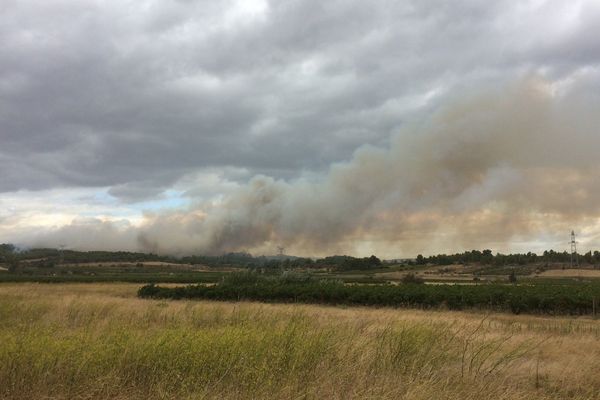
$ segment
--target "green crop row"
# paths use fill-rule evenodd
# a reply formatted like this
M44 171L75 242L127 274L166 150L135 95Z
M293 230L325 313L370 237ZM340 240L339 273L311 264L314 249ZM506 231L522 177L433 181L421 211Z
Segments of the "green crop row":
M392 285L386 284L364 285L347 285L334 281L307 281L282 280L270 278L257 278L248 280L225 280L213 286L195 285L168 288L150 284L139 289L138 296L143 298L200 299L231 301L247 300L269 302L283 302L316 303L340 305L355 305L430 308L444 308L456 310L477 308L498 311L509 311L514 313L553 314L571 314L576 315L595 314L600 300L600 284L546 285L513 285L493 284L471 285L424 285L412 284Z

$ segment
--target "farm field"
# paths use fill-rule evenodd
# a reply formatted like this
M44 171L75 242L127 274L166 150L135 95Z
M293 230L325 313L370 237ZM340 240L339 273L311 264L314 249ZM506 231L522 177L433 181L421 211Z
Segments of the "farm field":
M216 268L210 269L201 265L180 264L148 261L144 262L121 262L95 262L60 264L54 265L50 268L37 266L30 262L24 262L20 269L19 273L9 273L6 268L0 271L0 282L81 282L85 283L98 282L120 282L143 283L153 282L160 283L167 283L171 282L182 283L216 282L226 273L237 270L233 268Z
M0 399L50 398L55 399L319 399L398 399L600 399L600 321L591 318L545 317L476 312L406 310L402 309L232 302L147 300L135 297L140 285L112 283L75 284L2 283L0 289Z
M550 277L554 278L556 277L561 278L565 277L574 278L600 278L600 269L553 269L551 270L544 271L536 275L540 277L550 278Z
M535 264L523 266L517 265L494 266L490 265L464 265L460 264L440 265L387 265L381 268L366 270L335 271L327 272L306 270L306 272L318 277L341 280L350 283L370 283L397 282L402 281L406 275L413 274L427 282L435 283L442 282L449 283L454 282L458 283L479 282L496 282L500 283L507 282L508 276L514 272L518 278L529 282L544 281L562 281L569 280L575 282L585 281L589 282L600 281L600 269L593 265L577 268L572 268L562 263L555 263L547 265Z
M232 272L254 271L269 275L275 275L291 272L313 276L318 279L329 279L351 284L399 283L408 275L414 275L428 283L458 283L462 284L491 282L506 283L511 275L517 276L519 281L533 283L548 281L563 282L570 280L575 283L600 281L600 253L587 253L582 256L580 268L569 269L568 254L545 252L543 256L523 255L495 255L474 251L448 256L432 256L427 259L413 260L381 260L374 256L359 258L347 256L330 256L319 259L313 259L289 256L253 256L247 253L231 253L218 256L192 256L180 258L143 253L100 251L83 252L79 251L37 248L21 251L9 244L1 244L0 249L0 282L85 282L176 283L217 283Z

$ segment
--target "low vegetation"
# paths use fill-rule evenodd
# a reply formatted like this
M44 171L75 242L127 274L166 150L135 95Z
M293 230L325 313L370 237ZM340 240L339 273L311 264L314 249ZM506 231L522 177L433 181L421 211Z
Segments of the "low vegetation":
M141 300L135 298L136 285L120 284L0 284L0 399L136 399L399 399L416 400L436 398L469 400L526 399L600 399L600 321L556 317L548 318L457 312L452 314L432 311L328 307L309 305Z
M72 273L68 272L40 273L41 272L14 274L0 273L0 282L27 282L50 283L66 283L70 282L77 283L123 282L136 283L209 283L218 282L222 277L224 273L214 272L201 272L191 273L180 272L162 273L154 271L142 272L137 273L114 271L107 268L102 273L95 273L87 271L76 271Z
M407 283L399 285L382 284L364 285L348 285L338 281L326 280L319 281L308 276L288 274L277 277L267 277L254 273L230 274L216 285L193 285L181 287L163 287L150 284L139 289L138 295L143 298L234 300L252 300L270 302L289 302L355 305L428 308L445 308L456 310L477 308L489 310L544 314L595 314L600 298L600 284L530 285L489 284L477 285L428 285L418 284L416 276Z

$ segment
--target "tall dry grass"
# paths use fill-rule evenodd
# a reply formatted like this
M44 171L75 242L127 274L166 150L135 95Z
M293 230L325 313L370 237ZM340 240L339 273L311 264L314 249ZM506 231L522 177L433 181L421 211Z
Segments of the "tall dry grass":
M134 297L138 285L112 284L0 284L0 399L243 399L258 398L281 399L432 399L600 399L600 322L589 319L549 318L450 312L433 312L364 308L342 308L302 305L270 305L251 303L173 302L141 300Z

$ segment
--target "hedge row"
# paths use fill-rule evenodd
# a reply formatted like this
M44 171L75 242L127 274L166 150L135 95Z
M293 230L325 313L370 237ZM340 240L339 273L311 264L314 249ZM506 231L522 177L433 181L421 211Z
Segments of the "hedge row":
M150 284L139 289L138 296L144 298L179 299L202 299L228 301L247 300L269 302L291 302L328 304L430 308L445 308L455 310L478 308L499 311L509 311L515 313L584 315L597 312L600 295L600 285L594 284L551 285L510 285L494 284L472 285L428 285L406 284L397 286L391 285L345 285L341 283L329 281L319 282L281 282L274 280L260 280L250 283L234 283L223 282L213 286L193 285L178 287L163 287Z

